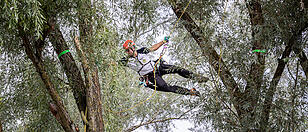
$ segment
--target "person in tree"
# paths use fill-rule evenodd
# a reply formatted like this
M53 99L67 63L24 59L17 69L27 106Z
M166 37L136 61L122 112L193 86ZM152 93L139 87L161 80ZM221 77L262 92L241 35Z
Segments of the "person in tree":
M161 46L169 41L169 37L165 37L164 40L156 44L149 48L145 47L139 48L141 49L136 49L136 45L132 40L128 40L123 44L123 48L127 54L128 55L127 57L123 57L120 62L125 66L126 66L132 69L137 72L140 76L140 81L144 82L147 84L144 86L151 88L151 89L155 89L155 85L154 78L156 81L156 90L161 91L167 92L171 92L184 95L191 95L200 96L200 92L193 88L189 90L189 89L174 85L174 86L168 85L162 77L163 75L176 73L181 76L185 78L188 78L193 79L199 82L207 82L209 79L200 75L194 73L183 68L173 65L168 64L167 65L165 61L161 61L158 63L161 63L157 67L155 71L155 79L154 76L154 72L153 74L155 63L159 60L153 61L151 60L148 54L148 53L153 52L160 48Z

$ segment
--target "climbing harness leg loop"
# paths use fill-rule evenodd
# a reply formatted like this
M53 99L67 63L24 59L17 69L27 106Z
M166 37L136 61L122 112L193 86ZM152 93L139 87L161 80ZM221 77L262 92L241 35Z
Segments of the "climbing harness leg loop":
M145 87L149 85L149 82L148 75L143 75L145 76L142 76L139 78L140 82L139 84L142 85L143 83Z

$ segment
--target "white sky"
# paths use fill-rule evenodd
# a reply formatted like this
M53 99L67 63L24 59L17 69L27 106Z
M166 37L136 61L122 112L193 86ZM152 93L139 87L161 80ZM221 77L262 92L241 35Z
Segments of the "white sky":
M188 129L194 126L193 125L191 122L190 122L186 120L175 120L171 122L175 124L173 125L176 127L172 127L172 131L170 132L192 132ZM144 128L146 127L142 127L138 129L133 132L152 132L155 130L148 130Z

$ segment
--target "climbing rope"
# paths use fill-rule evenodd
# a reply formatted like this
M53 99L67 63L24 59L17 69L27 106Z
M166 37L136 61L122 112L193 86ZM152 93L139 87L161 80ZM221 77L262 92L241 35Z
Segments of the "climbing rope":
M180 20L183 15L191 2L191 0L189 2L184 9L181 15L178 19L176 23L173 27L172 32L171 30L170 37L173 33L173 31L174 31L177 24Z
M165 49L167 49L168 42L164 44L164 47L157 62L155 63L153 72L154 74L154 84L155 88L154 91L151 96L146 99L147 100L142 101L131 107L125 110L120 111L116 112L109 110L110 112L119 114L120 113L126 112L132 110L132 109L137 107L142 104L146 102L156 95L157 88L156 77L155 72L157 68L156 68L158 64L162 58L165 53ZM191 0L189 2L184 9L181 15L178 19L176 23L173 27L171 32L169 36L171 36L173 33L176 26L185 12L191 2Z

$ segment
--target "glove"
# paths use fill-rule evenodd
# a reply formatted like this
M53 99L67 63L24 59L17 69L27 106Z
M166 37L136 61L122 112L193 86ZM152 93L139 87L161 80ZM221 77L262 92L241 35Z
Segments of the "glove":
M170 42L169 41L170 36L166 36L165 38L164 36L164 43Z

